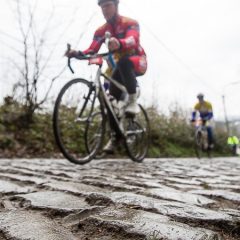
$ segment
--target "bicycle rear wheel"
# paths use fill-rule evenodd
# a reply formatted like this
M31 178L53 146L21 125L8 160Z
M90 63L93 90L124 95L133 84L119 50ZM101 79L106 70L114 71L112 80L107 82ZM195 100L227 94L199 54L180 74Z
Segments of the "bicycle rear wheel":
M89 153L91 153L97 145L99 148L101 148L102 147L104 135L105 133L106 120L105 115L103 115L102 111L99 110L101 109L96 109L97 111L92 113L87 125L85 133L85 142L86 148ZM99 159L105 156L103 154L99 154L94 157ZM98 145L100 142L100 146L99 147Z
M73 79L64 86L61 90L59 94L55 103L53 117L53 126L54 134L56 142L62 153L68 160L74 163L79 164L84 164L88 162L93 159L97 152L101 144L101 139L95 142L95 145L90 150L86 148L85 139L85 133L94 107L97 103L96 93L95 88L92 83L84 79Z
M140 109L139 113L137 113L135 117L130 117L125 119L125 131L126 135L125 142L126 149L129 156L133 161L138 162L142 162L144 158L145 158L148 152L149 143L150 135L150 126L148 117L146 112L143 107L139 104L139 109Z

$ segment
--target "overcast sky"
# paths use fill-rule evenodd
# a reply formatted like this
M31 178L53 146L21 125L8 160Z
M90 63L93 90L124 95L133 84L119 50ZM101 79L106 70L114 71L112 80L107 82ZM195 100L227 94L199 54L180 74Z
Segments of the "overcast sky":
M222 95L225 94L228 116L240 116L240 109L237 107L240 101L240 0L234 0L120 0L119 10L120 14L139 20L141 32L141 43L147 54L149 67L147 73L139 79L142 91L141 101L149 103L155 102L161 110L165 111L176 102L185 109L190 111L196 100L196 93L201 92L206 94L206 99L212 102L214 110L215 118L223 118L223 112ZM96 4L97 0L52 0L39 0L35 14L37 26L40 33L44 28L48 17L54 3L55 9L52 20L49 24L49 31L47 35L46 55L51 49L55 49L49 68L45 75L56 73L66 65L66 60L62 57L65 50L66 43L70 42L75 48L83 50L89 46L95 29L104 22L100 9ZM0 0L0 98L7 94L17 76L11 68L7 59L9 57L17 56L16 50L21 50L21 43L12 38L21 39L15 17L16 13L14 0ZM77 70L77 76L83 75L87 77L94 72L94 68L89 72L86 64L74 62L74 66ZM53 93L57 93L62 84L72 77L67 69L54 87ZM22 7L30 0L21 0Z

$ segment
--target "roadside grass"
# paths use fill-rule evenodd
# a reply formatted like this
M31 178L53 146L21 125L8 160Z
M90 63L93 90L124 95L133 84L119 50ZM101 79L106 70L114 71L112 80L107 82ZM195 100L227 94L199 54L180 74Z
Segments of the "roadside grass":
M0 157L52 157L57 155L61 156L54 139L52 125L52 114L40 112L34 114L32 122L26 123L23 117L24 107L16 102L0 106ZM182 110L177 108L170 112L169 116L159 113L153 108L147 108L148 115L150 119L151 132L150 141L150 145L148 157L152 158L167 157L195 157L194 146L194 129L189 123L187 114ZM227 136L223 129L217 127L215 130L216 141L214 153L214 156L226 156L231 154L226 143ZM79 148L84 147L83 139L72 145L73 148ZM74 128L72 128L71 133L65 134L68 136L75 136Z

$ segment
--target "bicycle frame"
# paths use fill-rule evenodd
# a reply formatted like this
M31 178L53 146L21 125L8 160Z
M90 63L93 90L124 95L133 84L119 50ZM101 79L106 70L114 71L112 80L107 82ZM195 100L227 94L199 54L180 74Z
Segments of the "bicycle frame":
M122 104L121 108L115 108L115 102L105 89L103 79L108 81L124 94L128 94L125 86L105 74L102 69L102 65L104 58L110 53L102 53L104 54L88 55L78 57L79 60L89 60L89 64L97 65L96 74L91 81L81 78L76 78L71 80L64 85L59 93L54 106L53 117L53 129L56 142L64 156L70 161L77 164L84 164L96 158L105 140L104 134L109 132L105 125L107 121L110 125L110 131L115 130L117 136L124 145L128 155L134 162L142 162L146 156L148 151L150 131L149 119L146 112L143 107L139 104L139 114L133 115L124 113L126 109L126 104ZM69 69L74 73L71 67L71 62L69 57L68 62ZM68 50L71 51L71 46L68 44ZM70 126L73 131L68 132ZM67 118L69 113L71 119ZM76 131L73 130L76 125Z
M195 131L195 135L198 136L199 132L203 138L203 150L208 148L208 139L207 126L207 122L201 121L203 120L198 120L195 125L196 129Z
M92 83L92 87L96 89L96 94L93 101L95 102L95 100L98 96L100 103L101 106L106 108L109 112L113 118L122 136L126 136L124 134L123 128L122 130L120 126L120 121L117 116L108 97L103 85L101 82L101 76L105 79L106 79L113 84L124 93L128 94L126 87L112 78L105 75L102 71L102 65L103 59L109 55L109 51L108 53L105 53L87 56L81 57L77 59L82 60L89 60L89 64L92 65L98 65L98 67L94 81L90 82ZM86 119L82 119L81 116L84 111L87 104L87 101L86 101L80 113L79 114L79 118L76 120L79 121L88 120ZM70 59L68 61L68 65L71 71L74 73L73 68L72 70ZM91 116L92 110L93 112L94 102L90 111L89 117L88 118L92 117ZM90 97L92 90L91 88L88 95L86 98L87 99Z
M197 130L201 131L199 130L204 131L206 130L208 126L208 122L206 121L201 120L197 120L195 126L197 129Z

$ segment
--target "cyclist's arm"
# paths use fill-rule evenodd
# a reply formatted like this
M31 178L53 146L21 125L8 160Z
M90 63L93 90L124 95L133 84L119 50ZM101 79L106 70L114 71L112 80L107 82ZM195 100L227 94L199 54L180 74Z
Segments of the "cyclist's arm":
M213 104L209 103L209 119L213 118L213 112L212 105Z
M208 110L208 112L206 116L205 115L205 120L209 120L213 118L213 112L211 103L208 102L207 104Z
M209 120L213 118L213 112L208 112L207 117L206 115L206 120Z
M105 38L102 35L99 31L100 30L97 30L94 35L93 41L92 42L89 48L82 52L85 54L93 54L98 52L101 46L104 41Z
M119 40L121 47L122 50L127 50L136 49L139 45L139 26L137 22L133 22L128 26L128 30L125 36L125 38Z
M199 107L197 103L194 107L194 110L192 112L192 119L190 120L195 121L196 119L196 115L198 110L199 112Z
M196 119L196 111L194 111L193 110L192 115L191 121L195 121Z

